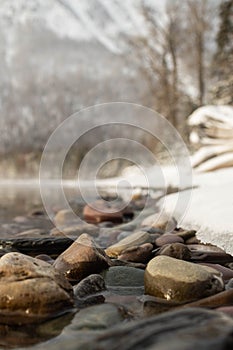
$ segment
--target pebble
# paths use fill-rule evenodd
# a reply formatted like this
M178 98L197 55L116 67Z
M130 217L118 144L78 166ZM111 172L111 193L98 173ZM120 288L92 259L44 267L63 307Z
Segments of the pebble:
M185 244L179 243L171 243L173 244L168 244L161 247L156 253L156 255L162 255L169 256L173 258L184 260L190 260L191 256L191 253L189 249Z
M165 256L157 256L148 263L145 273L145 293L158 297L177 302L183 303L191 301L210 295L217 293L223 290L224 286L222 279L217 271L208 267L199 265Z
M122 253L125 249L130 248L133 246L140 245L145 243L149 243L151 242L151 238L149 233L141 231L138 231L131 234L131 235L123 239L115 244L108 247L105 251L108 256L112 257L116 257Z
M196 231L194 230L177 230L179 231L174 231L174 235L175 234L178 236L183 238L184 240L185 241L190 240L188 239L195 238L196 236Z
M61 272L64 273L67 278L72 281L80 281L84 278L91 274L97 273L107 268L111 265L111 261L106 255L104 251L97 245L92 237L84 233L67 249L56 259L54 263L54 267Z
M170 231L174 229L175 228L177 224L176 220L165 213L157 213L149 216L142 221L142 226L147 226L159 229L166 231Z
M167 233L169 234L164 234L157 238L155 242L156 244L156 246L160 247L167 244L176 243L184 243L184 242L183 238L178 236L174 234L171 234Z
M118 257L119 260L123 260L133 262L143 263L147 263L150 259L152 256L153 244L149 243L145 243L145 244L139 246L135 246L125 249Z
M48 233L46 230L38 229L29 229L31 230L27 230L16 234L15 237L31 237L38 238L43 237L49 234Z
M223 280L226 281L231 280L229 279L233 278L233 270L230 269L226 267L219 264L203 263L200 265L212 267L213 268L221 273L222 275Z
M191 303L189 303L183 306L184 307L206 307L215 308L230 305L232 305L233 301L233 289L229 289L218 293L214 295L204 298L198 300Z
M36 322L41 319L49 318L73 306L73 290L71 286L61 273L57 271L49 264L41 260L37 259L18 253L9 253L0 258L0 319L1 323L7 322L9 324L23 324Z

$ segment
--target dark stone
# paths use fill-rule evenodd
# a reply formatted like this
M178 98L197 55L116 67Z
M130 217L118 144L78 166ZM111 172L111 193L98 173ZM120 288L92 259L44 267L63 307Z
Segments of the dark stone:
M178 243L184 243L184 239L174 234L164 234L157 238L155 242L158 247L160 247L167 244Z
M153 245L150 243L146 243L144 244L139 246L135 246L128 248L121 253L118 257L119 260L123 260L140 263L147 263L150 259L152 256Z
M74 295L79 298L84 298L89 296L106 290L105 282L102 276L98 274L92 274L84 279L75 286L74 287Z
M156 255L164 255L172 257L177 259L186 260L190 260L191 256L191 253L189 249L185 244L179 243L171 243L173 244L168 244L161 247L156 253Z

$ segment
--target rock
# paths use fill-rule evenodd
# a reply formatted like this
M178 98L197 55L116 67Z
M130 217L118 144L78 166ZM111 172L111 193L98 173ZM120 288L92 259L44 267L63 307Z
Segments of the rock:
M146 264L132 262L121 260L115 259L111 259L112 266L122 266L138 268L144 270L145 270L146 266Z
M15 324L19 323L21 324L37 322L39 320L52 317L73 306L73 291L71 286L65 278L49 264L41 260L37 259L18 253L9 253L0 258L0 319L1 323L5 322Z
M107 329L112 326L124 320L126 313L123 308L118 307L114 305L106 303L107 304L103 304L86 308L78 312L72 321L71 325L68 326L69 333L74 332L77 334L76 332L80 330L84 332L88 330L102 330Z
M131 267L115 266L114 267L110 267L109 270L106 271L105 276L105 282L107 286L126 286L124 287L131 286L143 286L144 284L144 271L140 269L135 268Z
M233 317L233 306L223 306L225 307L220 307L215 310L221 312L222 312L232 317Z
M31 237L38 238L43 237L49 234L48 233L48 232L44 230L40 229L29 229L31 230L27 230L16 234L15 237Z
M122 202L113 204L113 203L105 201L99 200L91 204L84 207L83 214L85 220L89 223L99 223L105 221L109 221L117 223L119 223L123 222L124 218L132 219L134 214L133 213L133 212L129 207L125 206Z
M212 267L213 268L221 273L222 275L223 280L226 281L230 280L232 278L233 280L233 270L230 269L221 265L217 264L205 263L203 263L200 265Z
M148 263L145 273L145 293L158 297L177 302L183 303L191 301L214 294L223 290L224 286L222 279L218 271L205 266L201 266L199 265L165 256L157 256Z
M145 231L151 234L158 234L159 237L160 235L165 233L164 230L154 227L148 226L144 226L146 227L142 227L142 231Z
M184 243L184 242L183 238L178 236L174 234L164 234L157 238L155 242L158 247L160 247L167 244L176 243Z
M54 259L52 259L49 255L45 254L41 254L34 257L37 259L39 259L48 263L52 265L54 263Z
M229 289L208 297L200 299L191 303L186 304L183 306L181 307L202 307L215 308L225 306L232 305L233 301L233 289Z
M70 224L77 220L79 222L80 222L80 218L77 216L76 218L75 213L71 210L67 209L63 209L58 211L54 218L54 222L56 226L70 226Z
M147 226L159 229L166 231L170 231L174 229L175 228L177 224L176 220L165 213L161 214L162 213L157 213L149 216L143 220L141 225L143 226Z
M195 236L193 237L192 237L188 239L186 239L185 243L190 245L195 244L193 245L199 244L202 242Z
M141 231L136 231L138 232L133 233L129 236L125 238L113 245L112 245L105 250L106 254L111 257L116 257L122 253L125 249L130 248L133 246L140 245L145 243L149 243L151 242L151 238L149 233Z
M231 278L228 282L225 287L226 290L233 289L233 278Z
M84 233L65 251L55 260L54 265L55 268L65 274L68 279L74 281L79 281L91 274L97 273L107 268L111 265L111 261L106 255L104 251L95 243L94 239L87 234Z
M79 236L84 233L86 233L92 236L93 237L97 237L99 233L99 229L97 226L90 224L85 223L81 223L77 225L68 226L60 228L54 228L50 231L50 235L53 236L57 236L61 237L68 236L73 238L77 238Z
M74 295L79 298L84 298L89 296L106 290L105 282L102 276L98 274L92 274L84 279L75 286L74 287Z
M196 236L196 231L194 230L184 230L180 229L180 230L174 232L177 236L182 237L184 240L185 241L189 239L197 237Z
M221 312L210 311L197 308L192 308L184 310L174 311L167 312L161 315L127 323L122 323L113 328L105 330L99 334L84 341L78 347L76 337L76 347L74 342L72 347L69 347L68 350L98 350L96 349L107 350L111 349L115 350L119 349L124 350L139 350L143 349L148 350L193 350L197 349L208 350L216 350L231 349L233 345L232 335L233 319ZM54 348L48 350L56 349Z
M171 243L173 244L168 244L161 247L156 254L157 255L163 255L182 260L190 260L191 256L191 253L189 249L185 244L179 243Z
M144 244L139 246L135 246L128 248L121 253L118 257L119 260L124 260L134 262L143 263L147 263L150 259L152 256L153 245L150 243L146 243Z
M117 294L130 294L130 295L134 294L138 295L143 294L144 290L144 271L140 269L131 267L118 266L114 266L109 269L106 273L104 278L108 289L115 292Z

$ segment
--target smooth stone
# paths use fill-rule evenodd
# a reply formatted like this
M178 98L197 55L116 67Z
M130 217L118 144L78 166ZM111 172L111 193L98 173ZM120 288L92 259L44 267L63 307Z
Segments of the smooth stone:
M128 237L133 233L129 231L121 231L119 235L117 236L117 240L118 242Z
M85 332L89 330L102 330L107 329L123 321L127 313L124 309L112 304L105 303L100 305L94 306L89 307L79 311L73 319L71 324L67 328L67 330L72 333L81 330Z
M144 284L144 272L143 270L131 267L117 266L113 266L115 267L110 267L105 273L104 279L107 286L126 286L124 287L131 286L143 286Z
M124 260L132 262L143 263L147 263L150 259L152 256L153 244L149 243L145 243L145 244L128 248L121 253L118 257L119 260Z
M84 219L89 223L98 223L106 221L110 221L116 223L121 223L127 218L132 219L134 214L132 210L122 202L117 203L113 203L101 200L99 200L89 205L88 203L85 207L84 206L83 213Z
M97 237L99 233L99 228L96 226L91 224L83 223L79 223L81 224L69 226L61 228L54 228L50 231L50 235L58 237L57 236L61 237L65 236L69 236L77 238L79 236L84 233L86 233L92 236L93 237Z
M200 265L212 267L213 268L220 272L222 275L223 280L226 281L231 280L229 279L233 278L233 270L230 269L219 264L203 263Z
M225 307L220 307L216 309L216 311L223 312L223 313L231 316L232 318L233 316L233 306L223 306Z
M0 258L0 317L1 323L6 322L10 324L21 324L37 322L38 320L52 317L57 314L62 312L73 306L73 291L72 287L62 274L57 271L49 264L41 260L37 259L18 253L9 253Z
M145 243L149 243L151 242L151 238L149 233L141 231L138 231L131 234L131 235L123 239L115 244L108 247L105 251L107 255L114 258L121 254L124 250L133 246L140 245Z
M161 214L162 213L155 213L157 214L153 214L147 217L143 220L141 225L144 226L148 226L166 231L170 231L169 232L175 228L177 224L176 220L172 217L165 213Z
M171 243L173 244L168 244L161 247L156 253L156 255L163 255L182 260L190 260L191 256L191 253L189 249L185 244L179 243Z
M224 284L219 272L211 268L180 260L165 256L157 256L148 263L145 273L145 293L158 297L182 303L191 301L223 291Z
M233 323L233 319L221 312L212 311L195 308L166 312L160 315L147 318L137 321L126 323L121 323L112 329L104 331L99 335L82 343L83 346L70 348L68 350L74 349L79 350L83 349L88 350L95 350L99 349L104 350L114 349L129 350L139 350L143 349L148 350L193 350L197 349L206 350L216 350L231 349L233 345L232 335Z
M226 290L233 289L233 278L231 278L228 282L225 287Z
M97 274L92 274L84 279L75 286L74 287L74 295L79 298L84 298L89 296L106 290L105 282L103 277L101 275Z
M193 237L192 237L188 239L186 239L185 243L189 245L194 245L199 244L202 242L195 236Z
M197 237L196 236L196 231L194 230L180 230L173 232L178 236L183 238L185 242L186 241L189 239Z
M80 221L80 218L77 216L76 218L73 211L68 209L62 209L57 212L54 218L54 222L56 226L68 226L75 221Z
M41 254L34 257L37 259L39 259L46 262L50 264L53 264L54 263L54 259L52 259L49 255L45 254Z
M142 227L142 229L140 230L145 231L151 234L158 234L159 237L160 235L165 233L164 230L154 227L148 226L149 227L145 226L147 227Z
M181 307L204 307L215 308L225 306L232 305L233 301L233 289L229 289L218 293L214 295L200 299L191 303L188 303Z
M156 246L160 247L166 245L166 244L179 243L184 243L184 242L183 238L178 236L174 234L163 234L155 240L155 242Z
M92 237L84 233L66 250L62 254L58 256L54 263L54 267L61 272L65 274L68 279L74 281L79 281L91 274L98 273L107 268L111 265L111 261L106 255L104 251L98 246Z

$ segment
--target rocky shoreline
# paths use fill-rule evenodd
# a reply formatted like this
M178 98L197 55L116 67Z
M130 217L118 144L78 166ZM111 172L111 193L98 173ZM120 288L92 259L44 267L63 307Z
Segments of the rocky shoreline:
M0 345L2 349L10 348L47 349L160 349L192 349L197 346L203 349L226 349L233 345L233 257L215 246L202 244L197 238L194 230L185 230L177 226L175 219L164 215L158 215L155 200L149 197L150 204L141 216L137 216L149 198L142 196L136 196L126 208L122 209L122 201L98 200L93 207L77 200L72 206L77 215L77 220L71 222L69 210L59 210L55 212L54 221L57 227L53 226L42 210L31 212L25 216L19 216L1 225L0 256ZM109 209L114 208L113 214Z

